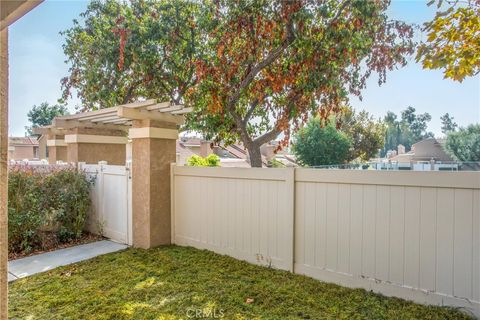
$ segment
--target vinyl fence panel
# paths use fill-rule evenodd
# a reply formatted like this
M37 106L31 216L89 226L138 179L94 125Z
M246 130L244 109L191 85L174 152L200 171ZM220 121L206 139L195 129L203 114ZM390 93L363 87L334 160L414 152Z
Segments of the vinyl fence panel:
M267 172L262 169L238 168L215 168L181 167L172 166L173 191L172 208L172 241L177 244L206 249L261 265L271 265L281 269L293 271L293 169L272 169Z
M473 172L394 172L296 169L295 182L296 195L295 232L295 272L350 287L358 287L419 302L464 307L479 315L479 282L480 222L479 199L480 174ZM315 206L308 206L313 202Z
M438 172L331 170L305 169L215 168L181 167L172 166L172 242L210 250L254 263L272 266L349 287L361 288L422 303L463 307L480 317L480 172Z

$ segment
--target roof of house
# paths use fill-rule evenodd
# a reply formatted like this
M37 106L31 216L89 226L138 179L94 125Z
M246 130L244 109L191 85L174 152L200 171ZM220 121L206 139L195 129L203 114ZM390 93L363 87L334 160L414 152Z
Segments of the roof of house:
M39 143L38 142L37 138L33 137L9 137L9 141L8 141L10 146L38 146Z
M201 139L197 137L181 137L180 140L181 144L188 147L200 147L202 139Z
M397 155L391 158L391 161L401 162L405 163L413 161L429 161L432 159L436 161L440 161L445 162L453 161L453 158L445 152L444 148L444 144L445 140L443 139L427 138L416 143L412 145L412 150L407 153Z
M180 163L185 163L188 158L195 154L194 152L193 152L182 144L180 141L181 140L176 140L176 153L179 154L180 159Z

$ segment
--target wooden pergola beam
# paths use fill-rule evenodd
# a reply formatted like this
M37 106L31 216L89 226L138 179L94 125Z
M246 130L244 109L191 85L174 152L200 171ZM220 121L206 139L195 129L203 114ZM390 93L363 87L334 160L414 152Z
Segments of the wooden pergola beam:
M183 124L184 120L182 116L174 115L167 113L162 113L155 111L144 111L128 108L122 107L117 108L117 115L121 118L125 118L133 120L154 120L172 123L178 125Z
M184 120L182 115L193 110L190 108L184 108L183 105L173 105L169 102L156 103L156 99L148 99L150 100L141 101L104 109L93 111L58 117L53 120L52 127L63 128L72 128L82 126L78 123L88 122L102 124L130 124L130 120L154 120L177 125L183 124Z
M163 113L168 112L176 111L181 110L183 109L183 105L176 105L166 108L159 109L159 111Z
M117 107L122 107L133 108L133 109L137 108L141 108L153 105L157 104L156 103L156 99L150 99L148 100L135 102L127 104L116 106Z
M122 130L126 131L130 127L126 126L114 125L101 123L97 123L89 121L67 120L56 118L52 121L52 125L48 127L43 127L47 130L61 130L77 128L96 128L101 129L118 130ZM37 129L44 129L42 128L34 128Z
M158 103L151 106L146 107L145 109L149 111L156 110L165 109L163 108L168 108L171 104L168 102L161 102L163 103Z
M181 115L192 112L193 110L194 109L190 107L188 108L184 108L180 110L171 112L171 114L176 115Z

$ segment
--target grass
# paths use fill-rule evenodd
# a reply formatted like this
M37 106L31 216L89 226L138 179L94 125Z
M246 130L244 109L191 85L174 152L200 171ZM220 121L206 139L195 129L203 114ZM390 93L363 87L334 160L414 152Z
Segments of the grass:
M149 250L131 249L98 257L90 260L20 280L9 285L9 315L11 319L212 319L216 318L231 319L468 319L467 315L452 309L420 305L400 299L389 298L360 289L350 289L282 271L256 266L224 256L191 248L168 246Z

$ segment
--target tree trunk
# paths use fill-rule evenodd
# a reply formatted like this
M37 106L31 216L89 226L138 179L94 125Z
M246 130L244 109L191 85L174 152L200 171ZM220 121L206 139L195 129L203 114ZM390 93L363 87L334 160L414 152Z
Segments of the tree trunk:
M246 145L249 155L251 167L262 167L262 159L260 149L260 145L257 143L251 143L248 145Z

